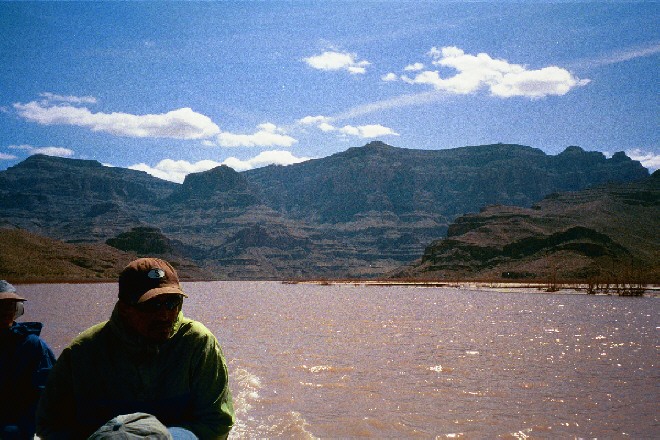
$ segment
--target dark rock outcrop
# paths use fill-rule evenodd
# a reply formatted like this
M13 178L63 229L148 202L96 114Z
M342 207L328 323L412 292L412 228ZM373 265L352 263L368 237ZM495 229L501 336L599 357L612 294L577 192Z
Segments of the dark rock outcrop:
M171 253L173 249L168 238L164 236L158 228L146 227L135 227L130 231L119 234L117 237L106 240L106 244L123 251L131 251L143 256L152 255L163 255Z

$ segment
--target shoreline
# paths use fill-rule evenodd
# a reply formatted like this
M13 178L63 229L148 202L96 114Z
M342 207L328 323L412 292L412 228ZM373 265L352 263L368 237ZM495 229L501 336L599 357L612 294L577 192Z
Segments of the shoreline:
M180 282L222 282L226 281L237 282L248 282L269 281L293 285L297 284L325 286L398 287L436 288L449 288L473 290L485 290L501 292L513 292L523 290L535 290L539 293L560 294L588 294L606 296L633 296L660 297L660 285L651 283L591 284L579 281L569 282L557 282L553 283L533 281L525 282L457 280L450 281L428 280L386 280L352 279L319 279L297 280L285 279L249 280L194 279L183 278ZM11 281L14 285L43 284L115 284L117 279L60 279L48 278L43 280L35 279L27 279Z
M525 290L536 290L540 293L567 293L601 295L612 296L644 296L653 297L660 296L660 285L654 284L627 284L600 286L596 287L584 282L558 282L551 284L544 282L520 282L498 281L452 281L408 280L404 281L368 280L306 280L302 281L292 280L282 281L283 284L305 284L325 286L336 285L374 287L397 287L442 288L451 288L475 290L488 290L502 292Z

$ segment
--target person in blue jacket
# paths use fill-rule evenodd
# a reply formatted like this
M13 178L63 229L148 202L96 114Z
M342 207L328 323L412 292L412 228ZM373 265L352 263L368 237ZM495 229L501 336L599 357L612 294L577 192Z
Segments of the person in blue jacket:
M45 386L48 374L55 362L55 357L51 349L39 336L43 325L37 322L15 322L16 318L23 314L26 299L17 295L14 286L4 280L0 280L0 440L33 439L35 434L35 412L40 395Z

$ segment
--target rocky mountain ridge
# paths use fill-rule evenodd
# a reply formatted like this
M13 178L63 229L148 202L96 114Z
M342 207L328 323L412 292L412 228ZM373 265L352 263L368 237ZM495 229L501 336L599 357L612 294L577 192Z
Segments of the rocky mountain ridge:
M503 144L459 148L448 150L408 150L374 142L326 157L288 166L271 166L240 173L223 166L201 173L188 175L183 184L166 182L139 171L105 167L94 161L34 156L0 173L0 223L70 243L113 243L124 250L145 252L144 248L131 248L129 243L146 243L135 234L153 234L148 228L155 228L165 239L170 253L191 260L220 279L350 278L377 277L418 258L429 243L445 235L449 224L459 216L496 203L528 207L549 193L582 189L598 183L635 181L648 176L648 171L621 152L608 159L600 153L588 152L573 146L556 156L549 156L536 148Z

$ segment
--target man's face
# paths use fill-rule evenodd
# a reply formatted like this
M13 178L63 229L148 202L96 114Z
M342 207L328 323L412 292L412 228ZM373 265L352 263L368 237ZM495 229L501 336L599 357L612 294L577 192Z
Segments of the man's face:
M183 296L175 294L168 294L166 295L160 295L143 303L132 305L120 302L120 313L125 323L135 332L149 341L159 343L164 342L170 338L174 332L174 325L182 306Z
M10 328L15 318L17 308L17 301L9 299L0 300L0 328Z

